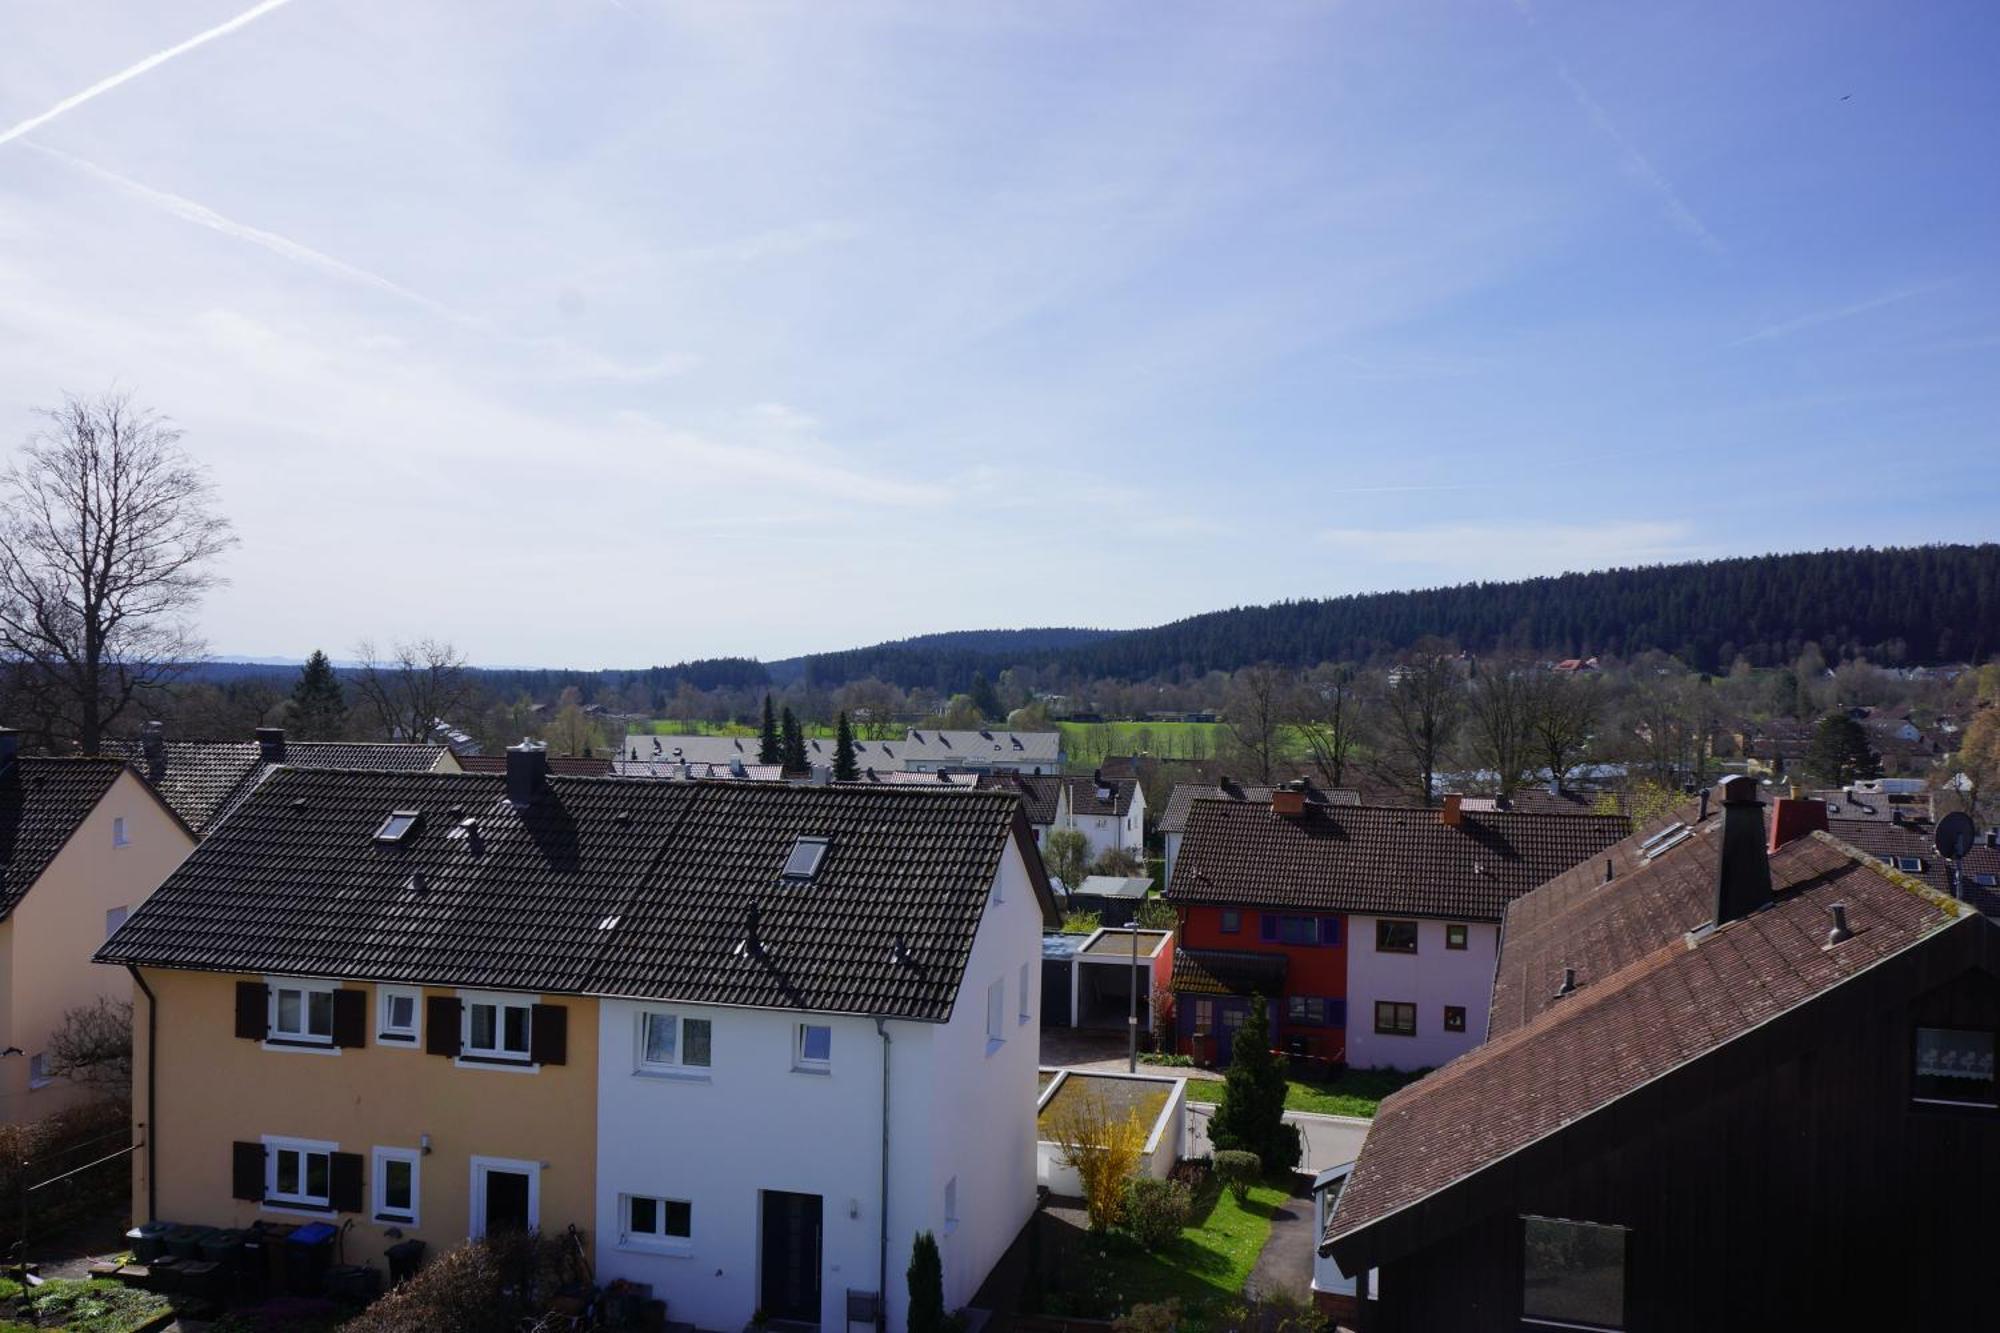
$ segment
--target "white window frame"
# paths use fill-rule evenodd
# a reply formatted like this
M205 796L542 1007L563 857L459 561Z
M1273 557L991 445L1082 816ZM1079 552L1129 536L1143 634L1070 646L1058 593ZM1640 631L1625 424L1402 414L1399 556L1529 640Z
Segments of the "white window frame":
M794 1032L793 1067L794 1072L818 1074L827 1074L831 1072L831 1053L833 1030L831 1023L812 1023L802 1022L795 1025ZM808 1029L821 1029L827 1033L828 1055L824 1058L807 1057L805 1048Z
M398 1049L421 1049L424 1000L422 989L414 987L378 985L376 989L376 1016L375 1033L377 1042ZM409 998L412 1006L411 1021L407 1028L397 1028L390 1025L391 999Z
M692 1200L647 1194L620 1193L617 1200L618 1245L620 1249L672 1255L687 1255L693 1252ZM651 1232L636 1232L631 1229L631 1205L636 1200L647 1200L655 1205L657 1222L661 1230ZM664 1232L668 1204L686 1205L689 1213L688 1236L674 1236Z
M998 1051L1006 1042L1004 1020L1006 980L1003 976L990 983L987 993L986 1052L989 1057Z
M512 993L460 991L461 1004L460 1059L476 1065L499 1064L532 1067L533 1036L532 1029L533 998ZM475 1044L473 1038L475 1008L490 1007L495 1008L494 1031L496 1041L505 1043L505 1010L518 1009L523 1011L524 1048L516 1052L501 1045L482 1047Z
M265 1198L261 1207L267 1210L305 1213L321 1217L331 1215L331 1158L339 1149L338 1142L310 1140L266 1135L261 1141L265 1149ZM289 1195L281 1194L277 1188L279 1155L287 1151L300 1153L299 1180L302 1188L308 1175L305 1157L311 1153L327 1156L327 1196L321 1200L301 1193Z
M531 1231L539 1228L539 1181L541 1170L541 1162L473 1155L470 1161L471 1179L471 1212L469 1218L469 1239L479 1239L485 1235L486 1197L486 1172L497 1171L526 1175L528 1179L528 1224Z
M131 841L126 816L113 816L113 848L123 848L131 845Z
M397 1148L376 1146L372 1151L370 1215L375 1221L413 1227L419 1226L421 1210L421 1171L422 1153L420 1149ZM410 1166L410 1208L405 1212L390 1210L386 1205L388 1165L393 1162L404 1162Z
M692 1016L673 1009L648 1008L637 1011L634 1024L634 1073L645 1076L707 1082L711 1077L713 1065L714 1021L710 1018ZM675 1024L674 1057L673 1061L654 1061L647 1058L647 1026L652 1019L664 1019ZM709 1023L710 1063L704 1066L686 1063L686 1023L691 1020Z
M123 905L106 910L106 927L105 938L109 940L129 919L131 909L129 905Z
M1032 979L1032 962L1023 962L1020 968L1020 986L1018 1023L1024 1025L1030 1022L1032 1016L1030 999Z
M334 982L304 980L282 977L267 977L267 1034L264 1044L267 1049L289 1049L310 1048L338 1052L333 1043L333 995L337 987ZM297 991L300 996L300 1014L307 1030L300 1032L287 1031L280 1026L281 996L286 991ZM324 1036L310 1032L311 994L327 995L328 1026Z

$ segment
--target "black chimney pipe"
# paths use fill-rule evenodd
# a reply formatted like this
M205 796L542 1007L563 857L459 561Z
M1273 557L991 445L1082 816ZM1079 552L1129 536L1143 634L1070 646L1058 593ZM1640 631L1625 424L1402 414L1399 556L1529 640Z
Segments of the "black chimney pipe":
M525 739L517 745L508 747L506 775L507 795L510 802L517 807L524 807L533 803L539 798L545 785L548 770L546 745Z
M1745 775L1728 778L1721 785L1723 820L1717 870L1714 923L1719 926L1751 914L1772 902L1772 887L1762 809L1755 781Z
M286 760L286 738L284 729L277 727L257 727L255 731L255 736L260 748L261 761L270 764L284 764Z
M0 726L0 779L12 778L16 771L20 740L20 731L9 727Z

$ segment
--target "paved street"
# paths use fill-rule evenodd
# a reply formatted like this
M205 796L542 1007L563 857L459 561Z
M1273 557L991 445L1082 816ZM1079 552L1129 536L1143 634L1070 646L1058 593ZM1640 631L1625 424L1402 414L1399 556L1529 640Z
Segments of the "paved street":
M1288 1112L1285 1119L1300 1128L1305 1141L1305 1151L1301 1169L1315 1172L1353 1160L1358 1156L1367 1127L1366 1120ZM1211 1151L1206 1134L1206 1123L1211 1107L1191 1105L1188 1146L1189 1156L1202 1156Z

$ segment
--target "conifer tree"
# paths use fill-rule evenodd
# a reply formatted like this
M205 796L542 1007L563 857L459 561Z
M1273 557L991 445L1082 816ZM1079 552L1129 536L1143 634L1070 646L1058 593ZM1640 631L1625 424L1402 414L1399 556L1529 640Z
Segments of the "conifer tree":
M1880 758L1870 747L1865 729L1846 713L1832 713L1823 718L1816 728L1802 761L1808 774L1829 786L1845 787L1855 781L1881 776Z
M327 654L315 649L305 664L291 696L294 707L294 728L299 738L310 740L337 739L344 733L347 705L342 687Z
M833 769L833 776L836 781L849 782L859 780L860 772L856 757L854 739L847 713L843 710L838 714Z
M780 761L785 773L804 773L810 771L810 762L807 756L802 726L788 706L782 710L780 724Z
M1298 1131L1283 1120L1287 1083L1270 1049L1268 1010L1264 996L1254 996L1250 1017L1235 1033L1221 1101L1212 1117L1209 1132L1212 1145L1219 1150L1247 1151L1257 1154L1266 1172L1288 1171L1297 1166L1301 1152Z
M1005 710L994 687L985 674L982 672L975 674L968 695L984 720L996 720L1004 717Z
M909 1301L907 1324L909 1333L944 1333L946 1323L942 1287L941 1256L933 1233L927 1230L916 1235L913 1244L911 1261L907 1270Z
M766 693L763 702L758 758L760 764L777 764L781 761L780 738L771 695Z

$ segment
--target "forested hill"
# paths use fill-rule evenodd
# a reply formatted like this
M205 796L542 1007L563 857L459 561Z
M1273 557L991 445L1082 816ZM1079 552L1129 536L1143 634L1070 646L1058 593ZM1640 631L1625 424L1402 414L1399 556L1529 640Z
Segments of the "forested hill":
M1143 679L1164 674L1231 670L1265 660L1293 664L1366 659L1392 653L1427 635L1442 635L1475 652L1515 649L1556 657L1635 654L1657 648L1703 670L1726 669L1739 654L1758 666L1791 661L1806 641L1818 642L1829 658L1860 655L1884 662L1979 660L2000 651L2000 543L1770 555L1241 607L1060 646L976 647L982 636L944 635L804 658L805 673L823 687L873 675L906 687L964 690L974 673L1032 664L1087 678Z
M949 662L963 668L964 681L993 661L1012 662L1090 644L1118 635L1118 631L1069 627L1042 627L1007 630L964 630L933 633L825 655L799 657L771 662L767 668L774 683L787 684L806 674L811 664L838 657L847 673L841 680L860 679L872 676L887 680L913 660L931 660L944 670Z

